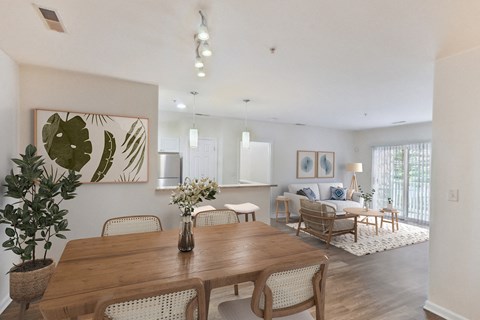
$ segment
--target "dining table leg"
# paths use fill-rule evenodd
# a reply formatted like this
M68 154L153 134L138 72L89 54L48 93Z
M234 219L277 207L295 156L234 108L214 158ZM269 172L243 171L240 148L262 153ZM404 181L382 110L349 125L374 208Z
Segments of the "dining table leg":
M210 281L205 281L204 284L205 294L206 310L206 314L208 320L208 316L210 301L210 299L212 288Z

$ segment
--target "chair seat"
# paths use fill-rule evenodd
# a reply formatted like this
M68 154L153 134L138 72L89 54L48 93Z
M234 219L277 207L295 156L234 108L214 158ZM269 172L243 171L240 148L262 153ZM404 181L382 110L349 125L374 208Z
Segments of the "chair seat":
M222 318L230 320L257 320L261 319L253 313L250 306L251 302L251 298L246 298L244 299L234 300L222 302L218 307L218 310ZM273 319L284 320L312 320L314 319L310 314L308 310L289 316L273 318Z
M225 204L225 207L238 213L249 213L254 212L260 209L259 207L251 203L243 203L241 204Z

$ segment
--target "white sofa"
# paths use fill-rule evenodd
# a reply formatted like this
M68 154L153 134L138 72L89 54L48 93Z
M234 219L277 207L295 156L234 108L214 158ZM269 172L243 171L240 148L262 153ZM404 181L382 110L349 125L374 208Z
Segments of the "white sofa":
M329 182L325 183L316 183L294 184L288 184L288 192L284 192L284 196L290 200L289 207L290 214L299 216L300 204L300 199L308 199L306 196L298 195L296 191L306 188L310 188L315 194L316 201L333 206L337 212L343 212L343 208L352 207L363 207L363 200L360 196L360 192L353 192L351 200L330 200L331 196L331 192L330 187L343 187L342 182Z

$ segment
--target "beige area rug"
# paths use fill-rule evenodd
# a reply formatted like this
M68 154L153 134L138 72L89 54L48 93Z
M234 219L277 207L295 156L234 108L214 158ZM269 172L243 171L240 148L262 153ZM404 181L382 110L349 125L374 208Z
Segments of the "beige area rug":
M358 238L356 243L354 242L354 238L352 234L341 235L333 237L330 244L335 246L355 255L360 256L371 254L404 246L418 243L426 241L429 239L429 230L425 228L410 225L403 223L399 223L399 231L392 232L390 224L384 224L383 228L379 228L379 234L375 235L375 227L370 225L358 224ZM299 223L290 223L286 226L297 229Z

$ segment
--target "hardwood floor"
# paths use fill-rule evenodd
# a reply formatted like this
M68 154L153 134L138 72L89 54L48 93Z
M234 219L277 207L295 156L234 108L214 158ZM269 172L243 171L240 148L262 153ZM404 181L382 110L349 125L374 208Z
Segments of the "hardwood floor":
M326 251L330 259L328 274L325 311L327 320L442 320L442 318L423 310L423 305L427 298L428 262L428 243L422 243L379 253L359 257L352 255L345 251L332 246ZM211 302L209 320L221 320L217 312L217 306L221 301L235 299L232 288L228 287L213 290ZM18 318L19 304L12 303L0 316L0 320L12 320ZM23 319L28 320L42 319L37 303L33 303ZM324 243L308 235L301 234L301 239L313 246L325 249ZM249 283L240 284L240 298L247 297L252 293L253 285ZM283 222L272 220L272 225L290 234L295 238L294 230L285 226Z

